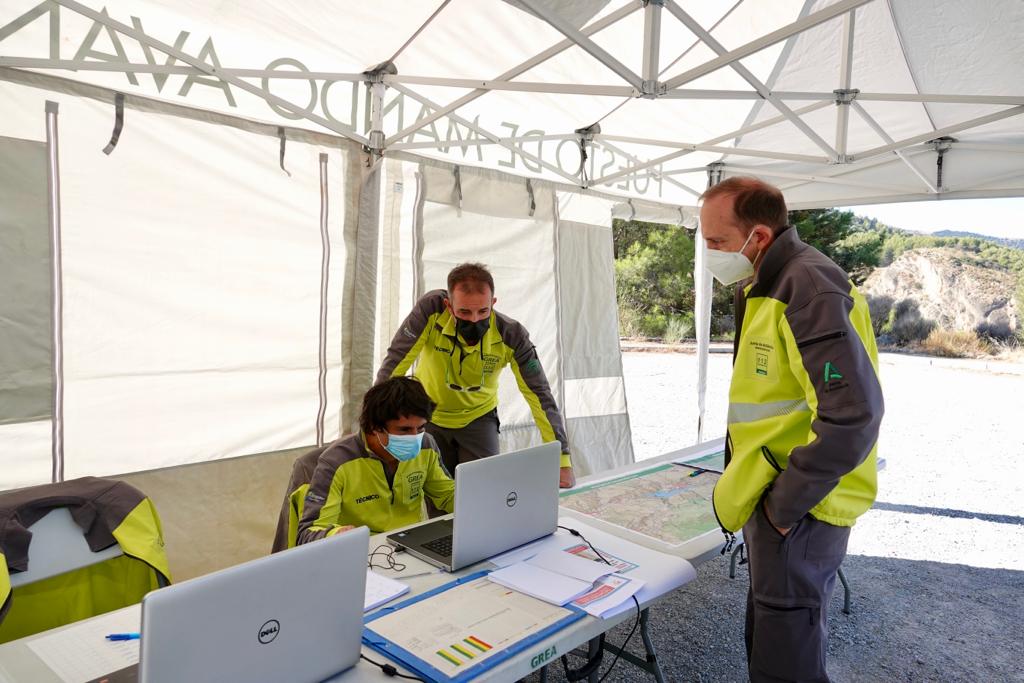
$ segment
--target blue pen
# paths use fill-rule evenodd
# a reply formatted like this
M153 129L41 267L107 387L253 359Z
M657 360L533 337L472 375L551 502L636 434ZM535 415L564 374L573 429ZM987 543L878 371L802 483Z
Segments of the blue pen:
M124 641L137 639L141 638L139 633L115 633L113 634L108 634L106 637L107 640L114 641Z

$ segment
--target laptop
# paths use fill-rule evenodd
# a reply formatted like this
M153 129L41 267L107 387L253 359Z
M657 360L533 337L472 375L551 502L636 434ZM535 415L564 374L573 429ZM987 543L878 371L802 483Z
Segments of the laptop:
M390 534L387 539L390 544L445 570L453 571L553 533L557 528L560 459L560 446L556 441L539 446L489 457L457 465L455 473L455 518L438 519L403 531Z
M360 657L369 532L362 527L151 592L143 599L138 680L142 683L180 683L184 681L245 681L249 683L291 681L321 681L354 665Z

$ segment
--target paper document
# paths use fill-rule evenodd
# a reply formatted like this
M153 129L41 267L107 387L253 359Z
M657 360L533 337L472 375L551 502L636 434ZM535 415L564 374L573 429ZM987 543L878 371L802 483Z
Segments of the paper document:
M561 550L553 549L542 552L526 561L527 564L566 576L581 580L591 584L600 578L614 572L616 568L607 564L595 562L583 557Z
M592 590L574 600L571 605L579 607L595 617L602 617L628 600L643 587L644 581L637 579L630 579L616 574L612 574L601 579Z
M585 543L581 543L565 548L564 552L572 554L594 562L605 564L605 561L610 564L613 571L620 574L624 574L631 571L639 566L635 563L624 560L610 553L603 549L599 550L600 556Z
M489 580L520 592L556 605L564 605L591 590L593 582L570 577L533 565L528 562L523 562L491 572L488 576Z
M364 602L364 612L371 610L409 591L410 587L403 583L376 573L368 569L367 574Z
M411 603L391 613L368 621L369 643L383 638L432 667L445 676L456 678L469 671L478 672L507 657L517 644L573 617L573 611L546 603L487 580L482 577L417 602Z
M140 613L138 609L127 609L107 614L29 641L26 645L65 683L84 683L139 662L139 640L107 641L106 634L136 632L140 629Z

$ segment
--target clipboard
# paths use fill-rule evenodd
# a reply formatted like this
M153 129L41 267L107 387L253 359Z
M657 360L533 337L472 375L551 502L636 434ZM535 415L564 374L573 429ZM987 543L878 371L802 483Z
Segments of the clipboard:
M556 608L567 613L555 622L503 647L500 651L492 653L485 659L474 664L470 661L453 676L443 671L374 630L373 622L415 604L435 597L447 591L485 578L490 570L484 570L465 576L394 605L382 608L364 619L363 642L370 648L407 668L427 680L449 683L461 683L472 678L567 626L587 616L583 610L571 605Z

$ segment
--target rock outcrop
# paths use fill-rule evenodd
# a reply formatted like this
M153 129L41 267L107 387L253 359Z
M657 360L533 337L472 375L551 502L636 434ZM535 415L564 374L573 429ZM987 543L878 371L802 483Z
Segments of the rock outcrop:
M1015 274L1002 269L982 266L972 262L969 255L955 249L941 248L907 250L890 265L873 271L860 288L865 295L875 298L888 297L895 304L908 300L915 303L922 319L934 322L938 327L951 330L975 330L999 336L1012 334L1020 328L1022 312L1018 310L1014 297L1016 282Z

